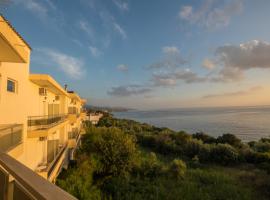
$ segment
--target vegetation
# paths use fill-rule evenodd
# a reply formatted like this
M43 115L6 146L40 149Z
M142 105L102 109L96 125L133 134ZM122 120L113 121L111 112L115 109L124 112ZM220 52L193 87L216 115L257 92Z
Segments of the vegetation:
M238 199L242 200L263 199L270 199L270 139L264 138L257 142L244 143L232 134L225 134L217 138L215 138L203 133L198 133L191 135L182 131L176 132L166 128L160 128L130 120L116 119L107 113L100 121L96 128L89 123L85 123L86 133L83 137L81 147L77 154L77 163L66 171L62 172L57 182L58 185L80 199L150 199L185 199L189 200L204 199L208 200L217 199Z

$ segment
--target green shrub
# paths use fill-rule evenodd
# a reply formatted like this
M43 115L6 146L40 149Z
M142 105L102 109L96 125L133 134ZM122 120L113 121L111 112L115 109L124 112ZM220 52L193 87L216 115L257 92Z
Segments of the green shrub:
M187 141L185 145L184 146L184 152L185 156L188 156L189 158L193 158L194 156L199 155L199 154L202 150L204 145L201 140L194 139L190 139L192 140Z
M230 134L223 134L223 135L218 137L217 139L217 143L228 144L234 147L241 147L242 144L240 139L235 136L236 135Z
M125 134L117 128L109 128L105 129L102 129L102 133L100 133L100 137L97 138L94 144L96 149L95 152L98 156L100 164L99 170L98 168L99 173L115 175L116 176L130 171L136 158L136 149L135 140L132 136Z
M174 177L178 179L184 178L186 171L187 168L185 162L183 161L178 159L174 159L170 165L169 170L169 171L173 178Z
M265 152L270 152L270 143L266 142L259 141L258 143L257 141L253 147L254 150L258 152L264 153Z
M145 158L146 159L142 161L141 168L139 171L139 172L142 177L155 178L161 175L164 171L162 166L158 160L156 154L152 152Z
M196 133L192 135L193 137L194 138L200 140L204 141L203 142L203 143L210 144L216 143L216 139L213 137L206 134L202 132L197 132L199 133Z
M238 154L237 150L230 145L226 144L216 144L218 145L213 145L211 148L210 154L210 158L209 159L213 162L220 164L225 165L235 164L238 160L238 158L239 154Z

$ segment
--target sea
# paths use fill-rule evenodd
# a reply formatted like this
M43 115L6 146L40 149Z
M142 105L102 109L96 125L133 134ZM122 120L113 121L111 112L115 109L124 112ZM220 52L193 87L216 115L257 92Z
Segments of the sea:
M254 106L250 107L237 107L203 108L187 108L155 110L131 110L124 112L115 112L113 113L116 118L120 118L131 119L139 122L146 123L159 127L167 127L173 130L177 131L181 130L191 134L198 132L203 132L209 135L216 137L226 133L234 134L245 142L252 141L256 141L263 137L270 138L270 106Z

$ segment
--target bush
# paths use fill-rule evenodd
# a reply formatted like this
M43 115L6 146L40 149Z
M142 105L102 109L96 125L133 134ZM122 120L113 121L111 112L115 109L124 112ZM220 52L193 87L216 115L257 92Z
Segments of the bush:
M142 176L142 177L155 178L162 174L163 174L163 170L162 166L159 162L155 153L151 152L146 158L143 162L142 160L141 169L139 171Z
M211 156L210 158L211 154L210 156L211 150L211 146L206 144L204 145L203 145L198 155L200 161L203 162L207 162L211 161Z
M117 128L106 128L108 129L103 129L99 136L96 140L94 144L96 149L95 152L98 156L97 157L100 163L100 167L97 171L100 173L104 174L117 176L125 173L131 170L136 157L136 151L135 140L132 136L125 134Z
M254 150L258 152L264 153L265 152L270 152L270 143L266 142L259 141L258 143L257 141L253 147Z
M213 162L220 164L225 165L235 164L238 160L238 157L239 155L235 148L227 144L218 144L213 146L212 145L210 153L210 157L209 159Z
M193 138L200 140L204 141L202 142L208 144L216 143L216 139L213 137L206 134L202 132L198 132L200 133L193 134Z
M199 155L199 154L202 150L204 145L201 140L193 139L189 140L184 146L184 154L190 158L192 158L197 155Z
M187 169L186 165L184 161L178 159L174 159L171 164L169 170L169 171L173 178L174 177L178 179L184 178L185 172L186 174L186 169Z
M228 134L223 134L223 135L218 137L217 139L217 143L228 144L234 147L241 147L242 144L240 139L235 136L236 135Z

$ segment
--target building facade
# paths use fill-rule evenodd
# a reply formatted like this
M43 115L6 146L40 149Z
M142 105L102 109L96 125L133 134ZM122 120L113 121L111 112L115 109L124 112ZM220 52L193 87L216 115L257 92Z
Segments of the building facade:
M83 106L86 102L77 94L66 90L49 75L43 74L30 74L29 66L30 62L31 48L16 31L3 16L0 16L0 152L3 152L33 171L51 182L54 182L62 168L66 166L70 159L74 159L74 151L79 143L81 132L82 134L82 122L86 119L86 115L83 111Z

